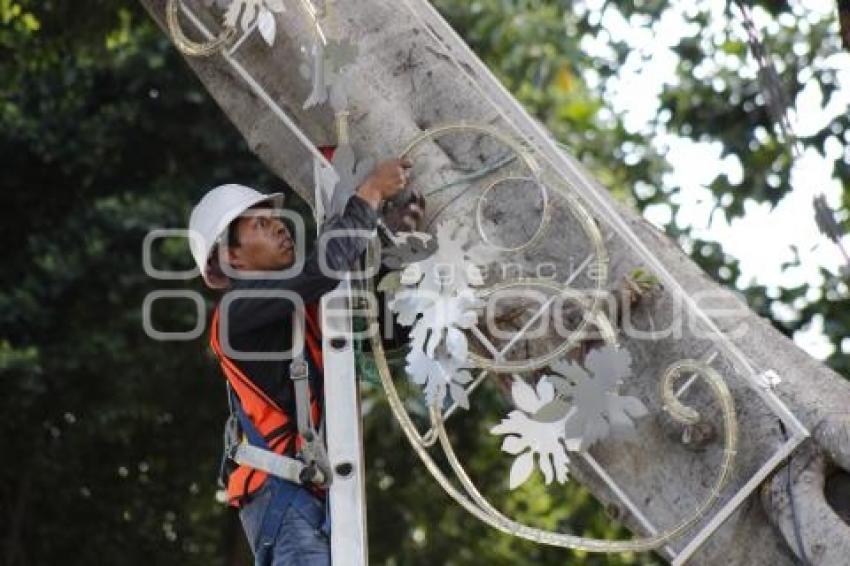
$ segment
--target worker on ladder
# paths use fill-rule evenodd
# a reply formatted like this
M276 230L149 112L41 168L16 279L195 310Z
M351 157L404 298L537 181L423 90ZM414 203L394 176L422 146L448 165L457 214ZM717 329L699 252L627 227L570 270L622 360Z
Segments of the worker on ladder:
M351 269L368 244L364 238L342 232L308 255L298 273L287 273L287 268L298 265L292 233L276 212L282 205L282 194L263 194L242 185L223 185L210 190L193 209L189 222L191 251L206 285L224 292L213 316L210 341L226 379L231 415L226 428L222 478L230 505L239 509L240 518L258 566L321 565L330 564L329 523L326 501L331 476L320 429L324 381L322 370L321 339L317 306L320 297L338 286L340 273ZM322 230L374 231L383 202L397 195L406 186L409 161L393 159L380 163L349 199L342 214L326 220ZM397 209L392 219L384 219L397 229L421 219L420 199L415 198ZM326 385L332 387L332 375Z

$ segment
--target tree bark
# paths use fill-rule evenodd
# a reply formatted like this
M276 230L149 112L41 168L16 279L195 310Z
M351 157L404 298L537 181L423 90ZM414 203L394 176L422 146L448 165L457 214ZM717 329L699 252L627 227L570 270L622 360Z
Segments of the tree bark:
M846 50L850 51L850 0L837 0L837 7L839 23L839 31L841 38L842 44Z
M445 30L428 30L398 3L388 1L334 3L338 30L358 45L358 59L343 73L352 110L351 140L355 148L382 158L394 156L424 128L458 120L502 126L498 112L481 101L481 96L451 62L451 56L433 43L429 34ZM823 499L823 479L827 469L850 470L850 383L812 358L757 315L749 311L734 322L749 329L733 341L757 369L776 369L782 380L775 392L812 433L806 449L819 463L791 476L798 518L822 517L803 531L808 559L816 564L836 564L830 556L850 556L847 526ZM677 442L682 432L664 419L657 403L654 420L640 426L641 445L617 442L593 448L593 455L655 522L664 527L674 523L705 496L693 487L711 484L716 471L709 463L694 463L694 454ZM188 59L188 63L261 160L310 204L313 200L312 162L295 139L220 56ZM309 45L309 24L289 10L279 22L278 39L271 49L255 34L247 39L236 56L318 146L334 142L334 115L328 107L302 109L311 87L299 74L300 45ZM789 506L778 497L765 496L751 497L707 542L688 564L779 565L794 564L795 535L787 521ZM598 200L612 207L690 297L711 292L712 308L746 309L736 294L715 284L669 239L633 211L615 202L603 187L596 186ZM746 387L730 385L735 396L743 447L736 460L739 472L728 489L734 491L785 441L777 419ZM629 351L647 369L627 386L643 399L656 397L657 380L665 364L654 365L654 360L697 358L706 351L708 342L687 332L680 339L658 343L630 342ZM613 282L642 265L629 243L615 237L609 244ZM431 216L450 203L453 217L472 214L476 197L444 191L429 198ZM672 292L639 316L665 322L676 316ZM500 230L517 230L537 222L534 211L524 211L518 199L516 213L505 220ZM579 469L575 473L601 501L616 505L616 501L599 480ZM470 151L447 142L416 156L437 163L449 160L453 151ZM556 247L516 258L525 264L566 255ZM163 28L165 0L140 0ZM206 14L209 27L217 29L216 18L199 3L187 2L196 12ZM564 242L578 241L580 235L564 222ZM722 332L732 332L730 320L719 317L714 320ZM491 155L498 149L481 142L474 150ZM628 516L623 520L638 533L642 528ZM704 392L697 391L695 400L711 404ZM597 216L606 234L611 233L604 218ZM780 468L770 486L786 475ZM716 440L706 460L721 447ZM686 540L672 543L674 549L682 549ZM570 249L570 256L580 256L581 249ZM829 555L814 551L819 548L830 548Z

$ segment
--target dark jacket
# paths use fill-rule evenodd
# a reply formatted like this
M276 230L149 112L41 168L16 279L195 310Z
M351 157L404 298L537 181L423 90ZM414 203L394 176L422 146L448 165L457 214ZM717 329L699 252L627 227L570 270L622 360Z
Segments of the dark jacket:
M245 297L232 300L225 311L220 312L221 321L227 318L227 324L221 324L221 339L224 344L224 332L231 348L237 352L282 353L291 349L291 318L294 306L291 300L280 297ZM284 279L234 279L230 288L225 294L243 291L290 291L298 294L305 305L312 305L338 285L339 279L321 271L319 254L323 252L327 266L338 272L350 270L369 244L365 237L333 237L322 249L317 248L307 257L299 274ZM295 414L292 382L288 379L290 360L266 360L232 359L239 369L284 411L291 415ZM354 229L372 231L376 228L377 212L363 199L354 195L349 201L343 214L326 221L322 231ZM321 361L305 356L309 362L312 391L322 392ZM308 325L308 330L321 342L313 325Z
M264 423L254 422L274 451L291 454L295 451L295 443L289 441L296 432L294 388L289 377L290 359L250 359L249 353L274 354L279 358L292 347L292 318L294 303L289 299L273 295L277 292L285 291L297 294L308 310L307 341L316 347L306 348L305 357L309 367L311 398L314 418L319 414L318 408L324 392L324 379L321 369L321 339L313 313L320 298L339 284L338 276L350 269L365 250L368 243L368 238L345 235L332 238L308 255L300 272L289 277L276 279L235 278L219 304L218 314L214 327L218 327L218 341L224 346L223 354L251 383L251 387L241 391L260 390L250 398L251 408L244 407L253 421L259 415L283 412L289 417L285 426L271 427ZM335 230L364 230L370 233L377 227L377 212L363 199L355 195L348 202L342 215L332 218L323 225L322 234ZM266 475L247 469L232 470L228 483L228 493L233 504L239 505L245 497L259 489ZM245 292L267 291L272 297L240 297ZM324 254L325 265L336 273L323 273L320 254ZM266 404L257 409L257 402Z

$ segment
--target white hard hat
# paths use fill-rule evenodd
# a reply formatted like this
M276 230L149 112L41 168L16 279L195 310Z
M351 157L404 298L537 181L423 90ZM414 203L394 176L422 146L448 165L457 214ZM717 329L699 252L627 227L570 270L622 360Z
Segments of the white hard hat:
M246 186L235 184L227 184L216 187L205 194L192 211L189 219L190 245L191 253L207 285L213 286L207 269L210 253L231 222L241 215L247 209L262 202L272 200L277 207L282 206L284 197L282 193L264 194Z

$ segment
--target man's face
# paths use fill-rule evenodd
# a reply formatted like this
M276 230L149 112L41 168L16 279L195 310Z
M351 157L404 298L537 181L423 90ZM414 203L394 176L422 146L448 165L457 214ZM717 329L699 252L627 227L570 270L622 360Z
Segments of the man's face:
M279 218L271 208L251 208L245 214L237 219L233 228L236 232L239 246L228 246L228 259L233 269L249 271L274 271L284 269L292 265L295 258L295 247L291 234L285 223Z

